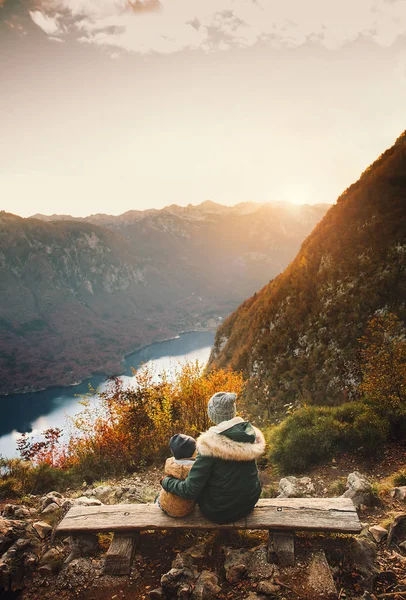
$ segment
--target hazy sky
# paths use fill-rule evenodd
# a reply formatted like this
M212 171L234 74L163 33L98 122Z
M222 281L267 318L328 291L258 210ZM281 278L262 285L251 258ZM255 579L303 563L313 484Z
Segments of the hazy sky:
M226 204L249 201L333 202L377 156L393 143L406 127L406 0L111 0L0 0L0 208L25 216L38 212L83 215L97 212L118 213L133 209L202 202L207 199Z

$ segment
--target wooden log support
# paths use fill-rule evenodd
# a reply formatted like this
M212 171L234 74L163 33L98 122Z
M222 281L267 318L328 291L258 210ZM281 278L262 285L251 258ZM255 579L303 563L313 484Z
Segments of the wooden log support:
M105 559L104 572L110 575L127 575L130 573L132 562L137 545L139 541L139 533L133 533L132 535L124 534L115 534L111 543Z
M273 531L269 531L268 548L268 562L274 563L283 566L294 566L295 562L294 551L294 535Z

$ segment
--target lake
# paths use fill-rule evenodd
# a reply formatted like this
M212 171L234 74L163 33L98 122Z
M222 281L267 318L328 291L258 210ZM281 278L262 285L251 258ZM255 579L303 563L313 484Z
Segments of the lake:
M26 432L36 435L51 427L66 428L67 420L67 415L73 416L82 410L77 395L86 394L90 383L96 389L104 385L106 377L102 375L96 375L75 386L49 388L45 390L31 393L0 396L0 456L7 457L17 456L16 441L20 434ZM187 360L199 360L202 364L207 362L214 340L214 332L187 332L174 339L156 343L139 350L126 357L125 362L125 373L120 376L126 384L130 384L132 377L131 367L137 369L143 364L153 363L158 371L174 369L178 363Z

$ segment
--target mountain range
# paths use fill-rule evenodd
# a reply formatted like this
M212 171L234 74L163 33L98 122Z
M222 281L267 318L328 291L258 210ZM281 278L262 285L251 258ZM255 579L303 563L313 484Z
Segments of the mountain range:
M243 203L230 208L208 201L196 206L180 207L173 204L161 210L131 211L118 216L100 214L78 219L68 215L36 215L26 219L0 211L0 394L71 383L99 371L110 374L120 372L122 356L143 345L172 336L187 329L213 328L244 299L280 272L296 254L302 241L326 212L328 204L295 206L282 203L267 204Z
M248 379L247 401L251 412L264 418L273 418L282 408L295 403L336 404L355 393L359 380L358 341L364 333L367 323L374 315L384 312L392 312L406 322L406 132L383 154L338 199L303 243L298 254L285 271L243 303L218 329L209 364L223 367L230 366L244 372Z

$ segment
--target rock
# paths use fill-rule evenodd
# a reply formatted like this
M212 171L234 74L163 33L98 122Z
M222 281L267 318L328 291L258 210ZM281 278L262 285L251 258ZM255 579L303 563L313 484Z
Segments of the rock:
M52 527L47 523L43 521L38 521L33 524L33 527L36 531L40 537L42 539L43 539L52 532Z
M194 585L194 588L192 594L192 598L196 600L209 600L217 598L219 593L221 589L218 585L218 577L212 572L204 570L198 577Z
M164 600L165 598L165 596L162 587L160 587L155 589L154 589L149 592L149 595L152 600Z
M20 505L6 504L3 509L2 514L5 517L19 519L21 520L29 518L31 515L32 511L24 505Z
M261 545L247 551L243 549L238 549L224 548L225 558L224 567L227 581L231 583L235 583L246 576L255 581L270 578L275 574L276 569L275 565L268 563L267 556L267 549L266 545Z
M26 519L30 518L31 514L31 510L26 507L22 506L15 511L15 517L18 519Z
M275 596L279 594L280 590L281 589L279 585L275 584L270 581L265 580L258 583L257 590L258 593L263 594L267 596Z
M55 498L62 499L63 497L61 493L54 490L48 493L47 493L45 497L50 497Z
M40 510L43 511L47 506L51 504L55 504L59 506L62 504L63 500L62 495L57 492L51 492L48 494L43 498L42 499L40 503Z
M60 509L60 507L58 504L54 503L50 503L50 504L46 506L47 507L42 510L41 514L46 515L57 513Z
M388 530L378 525L374 525L376 526L370 526L369 531L377 543L381 542L388 534Z
M267 546L264 544L249 550L250 558L248 565L248 577L253 580L257 581L270 578L276 574L278 570L276 565L269 563L267 559Z
M377 554L376 546L374 542L365 538L357 537L352 539L347 556L348 560L361 575L363 584L365 588L371 588L378 573L375 563Z
M91 498L84 496L83 496L73 500L72 505L75 506L99 506L103 505L102 501L96 498Z
M279 492L278 498L303 497L308 497L314 495L315 491L314 485L309 477L297 478L293 476L280 479L278 492Z
M402 551L406 551L406 540L404 541L400 543L399 542L399 547Z
M60 552L55 548L51 548L41 557L40 561L40 565L48 564L52 564L59 560L61 556Z
M69 499L65 498L67 499L63 499L62 503L60 506L61 510L65 513L73 506L73 500Z
M31 553L25 556L24 560L24 564L27 569L31 571L34 570L38 563L38 559L36 555Z
M242 549L234 549L225 547L223 550L225 554L225 560L224 565L226 580L230 583L236 583L247 574L248 568L249 557L248 552Z
M193 557L188 552L184 552L182 553L178 553L172 563L172 568L179 569L183 569L185 568L192 569L194 568L194 564Z
M337 598L337 591L332 574L325 555L324 550L313 554L309 567L308 578L308 586L316 593L326 599L329 598L333 599Z
M371 484L368 479L359 472L356 471L349 474L347 480L347 491L342 494L342 497L351 498L356 508L360 509L362 505L371 506L373 501L372 490Z
M45 565L41 565L37 571L43 575L52 575L53 571L53 569L51 565L47 564Z
M187 549L186 554L190 555L193 559L200 558L204 558L207 554L207 543L203 542Z
M108 486L98 486L92 491L91 495L94 496L104 504L114 504L116 501L116 497L117 489L122 489L117 487L106 485Z
M402 501L406 499L406 486L399 486L401 487L396 487L390 490L390 495L395 499Z
M161 577L161 585L164 591L169 593L167 594L175 594L180 586L190 582L194 581L196 576L194 572L189 569L185 568L173 568Z
M249 592L247 596L244 597L244 600L263 600L263 597L259 595L255 592Z

